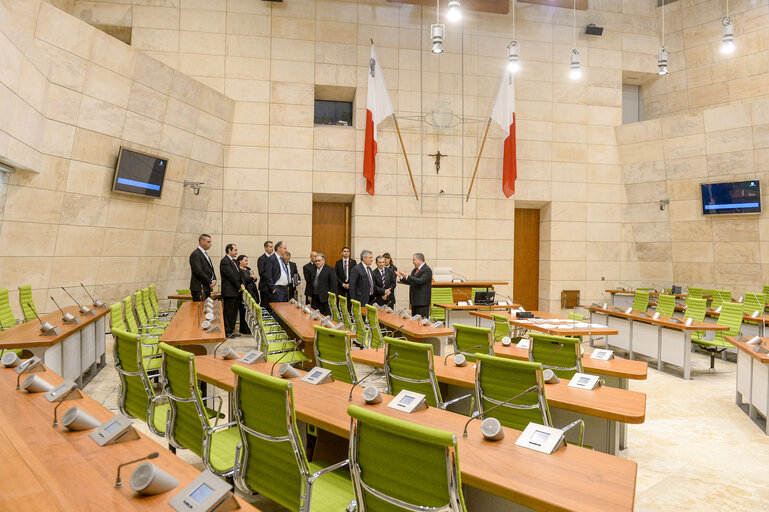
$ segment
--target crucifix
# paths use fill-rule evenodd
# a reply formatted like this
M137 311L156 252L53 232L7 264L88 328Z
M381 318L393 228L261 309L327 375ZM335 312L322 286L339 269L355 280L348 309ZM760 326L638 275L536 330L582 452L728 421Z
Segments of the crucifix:
M435 159L436 174L438 174L440 170L440 163L441 157L445 157L449 155L443 154L441 154L440 150L437 150L436 154L428 154L428 156L436 158Z

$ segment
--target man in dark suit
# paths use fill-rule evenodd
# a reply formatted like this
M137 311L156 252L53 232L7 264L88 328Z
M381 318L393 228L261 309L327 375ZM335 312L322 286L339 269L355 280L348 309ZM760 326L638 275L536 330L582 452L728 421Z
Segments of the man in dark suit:
M401 277L400 282L410 286L409 295L412 316L418 314L424 317L428 317L431 298L432 276L432 270L426 265L423 253L414 253L412 260L414 269L409 276L405 272L399 271L396 273Z
M376 261L377 268L373 270L372 274L374 282L375 292L375 297L373 302L378 305L384 305L393 308L395 305L394 291L397 279L391 267L385 266L385 258L382 256L377 256Z
M349 247L344 247L342 250L342 258L335 263L335 270L338 281L340 283L339 290L339 294L349 297L349 272L356 266L356 261L350 258L350 251ZM348 300L348 310L350 305Z
M212 244L212 239L210 235L202 233L199 237L199 247L192 252L189 258L189 262L191 269L190 289L192 294L192 301L201 301L209 297L216 284L216 276L213 265L207 252L210 248Z
M226 244L226 255L220 260L220 272L222 279L222 285L221 289L223 302L223 314L226 337L237 337L241 335L235 331L235 325L237 320L240 302L242 301L241 292L244 288L243 278L237 260L237 246L234 244Z
M312 294L312 286L316 267L315 266L315 260L317 256L317 251L311 251L310 256L310 261L303 266L303 272L305 284L304 296L305 298L305 304L311 304Z
M312 283L311 290L311 304L312 308L317 309L324 315L330 315L330 308L328 302L328 292L337 293L338 280L335 271L325 261L325 256L321 253L317 253L315 260L315 270L308 281Z
M290 252L286 251L285 255L284 260L289 270L289 278L288 293L289 299L293 298L296 299L296 293L298 286L301 281L301 277L298 271L296 263L289 261L291 260L291 256Z
M361 253L361 262L353 268L349 275L349 299L359 301L362 309L369 304L374 293L374 283L371 271L370 266L373 261L373 252L364 249Z
M271 294L271 290L274 284L268 276L266 270L268 262L275 259L273 244L273 242L268 240L264 242L264 253L257 259L257 272L259 276L259 280L258 289L260 297L260 306L269 310L269 305Z
M289 268L286 262L287 245L283 241L279 241L274 245L275 251L275 257L269 259L266 268L266 273L269 277L270 281L270 289L269 302L289 302L289 287L291 280Z

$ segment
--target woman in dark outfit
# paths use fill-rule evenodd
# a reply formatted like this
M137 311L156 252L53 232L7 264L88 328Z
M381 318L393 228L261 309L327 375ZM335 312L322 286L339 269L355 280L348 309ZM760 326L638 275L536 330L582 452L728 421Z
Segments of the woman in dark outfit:
M248 266L248 256L244 255L240 255L237 259L244 282L246 290L258 303L259 301L259 295L257 287L257 279L256 275ZM241 302L239 307L240 319L240 334L251 334L251 332L245 318L245 305Z

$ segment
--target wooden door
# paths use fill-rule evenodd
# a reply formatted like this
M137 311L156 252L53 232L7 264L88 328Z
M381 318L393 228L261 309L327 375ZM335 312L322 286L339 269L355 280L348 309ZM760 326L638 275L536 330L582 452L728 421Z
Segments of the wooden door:
M326 263L332 266L341 256L341 251L344 246L350 246L351 234L350 222L351 218L351 205L347 203L313 202L312 231L312 250L323 253L326 257Z
M513 292L515 300L528 310L538 310L539 266L539 249L540 209L521 209L515 208L514 267Z

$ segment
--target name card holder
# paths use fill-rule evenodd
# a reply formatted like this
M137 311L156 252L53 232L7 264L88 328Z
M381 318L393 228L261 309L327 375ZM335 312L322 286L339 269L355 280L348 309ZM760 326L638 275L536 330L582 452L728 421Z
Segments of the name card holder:
M429 318L422 318L421 323L424 326L432 325L432 323Z
M402 390L388 405L388 407L408 413L427 408L427 404L425 399L425 395L407 390Z
M330 370L326 369L316 366L308 372L299 380L315 385L321 384L334 381Z
M592 390L599 386L600 382L598 376L581 373L575 373L567 386L581 389Z
M431 324L432 329L433 328L439 328L444 326L443 322L441 321L437 321Z
M613 359L614 355L613 350L598 349L600 350L595 350L591 353L590 358L593 359L607 361Z
M42 372L46 370L43 366L41 358L37 356L33 356L20 364L13 368L17 374L34 372Z
M411 320L416 321L421 320L422 318L422 316L418 314L411 317Z
M209 471L205 469L198 477L170 500L169 505L178 512L227 512L240 508L229 484Z
M88 436L100 446L109 445L127 441L139 439L138 433L132 425L132 420L121 414L119 414L105 422L95 431Z
M50 403L82 398L82 393L78 390L68 393L74 388L76 388L76 383L70 380L65 380L65 381L51 390L45 393L46 400Z
M530 422L516 441L515 445L550 455L563 444L565 444L565 436L563 431L559 429Z
M238 362L249 365L254 364L261 361L266 361L264 354L262 351L252 349L240 358Z

